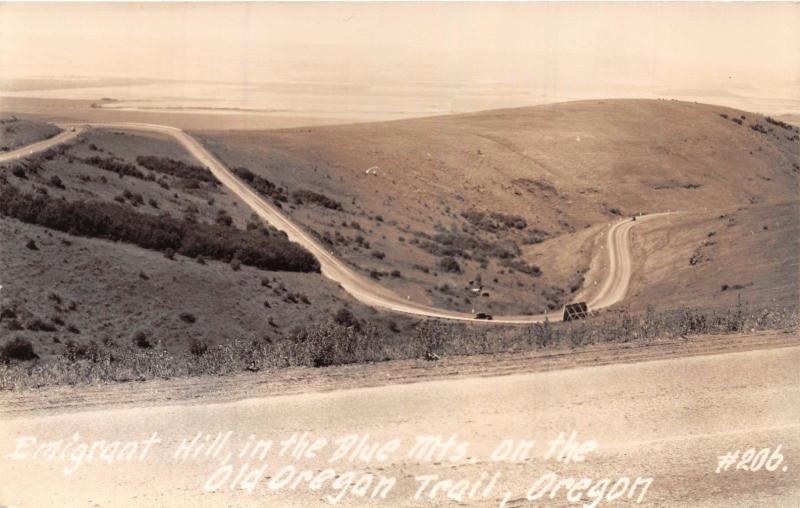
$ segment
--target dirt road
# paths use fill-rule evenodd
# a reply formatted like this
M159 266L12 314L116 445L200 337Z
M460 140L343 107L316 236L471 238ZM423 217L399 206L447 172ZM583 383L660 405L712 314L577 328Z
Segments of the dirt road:
M344 494L339 506L498 506L508 493L508 506L577 506L567 499L567 488L533 502L524 499L529 488L550 471L560 478L587 478L594 484L603 479L653 479L638 506L719 507L797 507L800 499L800 397L800 346L495 377L448 380L269 397L215 404L127 408L0 419L0 505L24 507L103 506L328 506L326 498L342 492L329 481L321 490L312 490L307 480L273 491L287 463L315 474L332 467L338 474L351 470L377 479L396 478L396 482L383 501L360 497L351 489ZM228 452L236 452L253 437L281 441L298 431L310 441L320 437L332 440L354 433L367 437L370 444L399 439L400 450L370 463L328 462L336 446L332 442L314 457L293 460L278 456L278 443L262 463L252 458L251 466L268 464L249 494L240 488L203 492L204 483L218 470ZM68 452L66 458L11 460L17 437L34 436L41 441L70 440L77 431L79 442L145 440L157 431L158 441L142 461L120 461L110 466L98 460L84 460L70 476L63 473L73 463ZM423 474L473 482L485 472L482 490L497 471L501 474L486 497L463 498L459 505L442 493L413 500ZM773 471L717 470L719 456L751 447L776 451L783 457ZM198 432L211 434L233 432L217 456L181 461L172 455L183 440L191 441ZM419 435L440 435L444 438L468 443L463 453L424 460L406 453ZM585 461L565 463L545 458L551 439L574 432L576 441L596 440L596 449L586 454ZM490 461L491 454L505 438L535 440L525 460ZM598 506L636 504L642 485L632 498L602 499ZM248 461L234 456L228 460L238 468ZM581 503L590 504L594 494L584 491Z
M12 151L6 152L0 152L0 163L16 160L45 150L52 147L66 142L78 136L83 130L76 127L75 129L67 128L62 132L50 138L24 146Z
M338 259L314 238L269 202L246 185L194 138L180 129L163 125L128 123L93 123L89 124L64 124L63 128L103 128L157 132L174 138L196 159L211 170L218 179L263 219L278 229L286 232L289 238L305 247L319 260L323 275L339 283L345 291L366 305L409 314L453 320L476 321L473 315L429 306L408 300L395 293L369 278L355 271L343 261ZM624 298L632 275L629 248L629 231L636 223L626 219L609 226L607 237L609 259L604 281L599 292L590 300L590 308L598 309L610 306ZM562 313L558 311L547 314L523 316L495 316L492 323L517 324L562 320ZM654 214L638 218L643 222L666 214Z

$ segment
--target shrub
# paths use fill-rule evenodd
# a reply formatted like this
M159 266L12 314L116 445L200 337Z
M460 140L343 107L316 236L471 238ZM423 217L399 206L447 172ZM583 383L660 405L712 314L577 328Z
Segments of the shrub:
M50 184L54 187L62 189L66 188L65 187L62 181L59 176L55 175L53 175L50 179Z
M196 322L196 317L191 313L187 312L183 312L179 314L179 318L183 321L190 324Z
M197 339L192 339L189 345L189 351L193 356L200 357L206 354L208 350L208 343L205 341Z
M255 174L246 167L237 167L232 170L237 176L249 184L257 192L263 196L271 198L279 202L284 202L288 201L286 191L267 179Z
M2 346L0 349L0 358L5 364L12 360L29 361L38 358L38 356L35 352L33 346L29 340L21 337L16 337Z
M377 250L373 250L371 253L372 257L374 257L381 260L385 258L385 253L382 252Z
M199 166L187 164L181 161L166 157L150 156L137 156L136 163L152 171L188 180L199 180L217 185L219 183L212 173L207 168Z
M357 319L350 310L345 307L340 307L335 313L333 317L334 321L341 326L350 327L357 329L360 327L359 323Z
M527 228L527 222L523 217L499 212L495 212L487 213L474 210L461 211L461 216L474 226L490 232L495 232L512 228L521 230Z
M523 260L519 259L503 259L501 263L502 265L515 270L529 275L536 276L541 275L541 271L540 267L534 264L530 264Z
M222 226L231 227L233 224L233 219L228 213L223 210L219 210L216 220L217 224Z
M341 211L343 210L341 203L330 198L323 194L308 190L293 191L292 196L295 201L300 204L304 202L318 205L332 210Z
M26 243L26 247L31 250L38 250L38 248L36 242L32 239L28 239L28 240Z
M52 332L56 331L56 327L51 323L49 323L38 318L36 318L29 322L26 326L27 329L31 331L35 331Z
M444 272L457 273L461 273L462 271L460 264L452 257L444 257L438 262L439 266Z
M766 116L766 122L780 127L786 130L792 131L793 127L789 124L785 122L778 120L768 116L767 118Z
M88 360L92 362L96 362L100 359L101 353L99 347L96 342L92 341L88 344L79 344L72 340L69 340L65 345L65 349L63 355L68 361L84 360Z
M128 176L139 179L145 179L145 175L132 164L123 162L122 160L114 157L101 157L96 155L81 160L82 162L102 170L115 173L121 177Z
M131 243L140 247L195 258L202 255L208 258L228 262L236 256L242 264L262 269L310 272L319 272L319 262L307 251L276 231L268 237L256 231L247 231L212 224L192 223L175 219L166 214L159 216L141 213L114 203L90 202L68 202L50 197L27 194L8 184L0 184L0 214L23 221L80 236L100 238Z
M492 242L486 241L476 236L463 234L453 228L449 231L442 231L431 237L420 232L420 235L433 241L422 240L417 242L418 247L436 256L447 256L451 257L458 256L468 259L473 258L480 259L488 257L504 258L518 256L521 252L519 248L514 242L509 240L500 242L496 241Z
M144 331L140 331L133 335L132 341L135 346L141 349L149 349L153 347L148 339L147 335Z

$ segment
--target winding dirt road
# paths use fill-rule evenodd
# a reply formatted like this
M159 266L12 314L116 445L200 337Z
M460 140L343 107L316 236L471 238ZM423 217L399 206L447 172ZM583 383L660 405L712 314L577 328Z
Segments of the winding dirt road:
M264 198L255 192L194 138L182 130L174 127L153 124L121 123L97 123L59 124L65 131L55 137L6 154L0 158L0 162L37 152L67 141L89 128L112 129L153 132L169 136L179 143L199 162L209 168L219 181L246 203L254 212L271 225L287 234L289 239L301 245L312 253L320 262L322 274L337 283L354 298L367 305L396 312L451 320L503 324L521 324L562 320L561 310L544 314L517 316L495 316L492 321L476 320L472 314L438 308L408 300L361 274L336 257L312 236ZM607 232L607 252L609 256L606 277L596 294L588 302L589 308L595 310L611 306L625 297L632 274L629 235L631 228L641 221L647 221L667 214L652 214L638 218L636 222L625 219L610 225Z

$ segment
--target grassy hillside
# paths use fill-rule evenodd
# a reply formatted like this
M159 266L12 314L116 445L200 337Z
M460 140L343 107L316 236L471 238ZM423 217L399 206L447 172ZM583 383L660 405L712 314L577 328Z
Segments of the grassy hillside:
M341 288L297 262L305 256L318 267L314 257L253 217L245 205L211 179L171 140L156 136L93 130L67 145L34 158L8 164L0 170L0 193L5 197L0 208L0 285L0 345L17 338L30 340L38 356L86 355L90 344L112 352L122 346L154 351L166 348L176 354L188 354L193 343L201 349L234 340L283 341L305 326L333 321L335 313L346 306L361 325L369 320L385 335L394 336L403 318L385 318L353 301ZM279 270L258 269L264 260L278 262ZM252 247L261 258L247 259L247 249ZM242 248L227 259L238 241ZM175 239L183 243L163 248ZM197 249L212 250L201 257Z
M779 203L760 204L710 212L685 213L673 216L667 221L646 223L634 235L634 249L637 259L637 275L632 283L629 305L640 310L650 305L656 308L673 307L736 308L741 303L753 310L796 306L800 299L800 270L798 266L800 249L799 209L797 200Z
M54 125L44 122L27 119L19 118L13 115L4 115L0 117L0 151L11 151L22 146L53 137L62 131Z
M641 212L679 211L698 214L797 201L800 143L797 128L759 115L716 106L671 101L615 100L578 102L393 122L255 132L203 132L198 135L229 166L244 166L280 188L313 190L342 205L337 210L290 198L284 208L352 264L413 299L464 311L487 309L494 312L523 313L558 307L572 297L590 263L587 248L598 239L591 237L592 227ZM663 272L662 287L681 290L679 272ZM767 244L755 243L750 254L758 258ZM776 241L787 246L790 236L776 236ZM737 243L735 229L723 241ZM482 284L481 297L468 290ZM736 264L718 270L736 270Z

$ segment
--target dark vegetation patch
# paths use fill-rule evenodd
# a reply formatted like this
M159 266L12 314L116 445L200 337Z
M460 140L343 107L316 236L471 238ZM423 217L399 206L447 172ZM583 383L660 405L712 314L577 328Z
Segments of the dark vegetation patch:
M17 337L0 346L0 361L7 364L12 360L27 361L33 360L38 358L38 356L35 352L32 344L28 339Z
M537 244L542 242L548 239L553 235L549 233L535 228L533 229L528 229L523 236L521 242L522 240L523 245L528 245Z
M105 157L95 155L82 159L84 163L105 171L116 173L120 176L127 176L139 179L145 179L145 174L137 168L134 164L128 163L123 160L113 156Z
M292 192L292 198L293 198L297 204L308 203L324 207L332 210L339 211L343 210L342 204L338 201L334 200L323 194L308 190L299 190ZM377 215L376 220L382 220Z
M457 256L467 259L473 259L484 260L491 257L501 259L519 256L521 252L518 246L512 241L487 241L474 234L464 233L454 228L448 231L440 231L432 236L421 232L415 234L422 239L415 238L412 242L420 248L431 254L438 256Z
M769 116L767 116L765 120L769 123L776 126L780 127L786 130L791 131L796 130L793 126L787 123L780 120L775 119Z
M247 183L262 196L270 198L278 202L288 202L287 190L278 186L269 180L254 173L246 167L236 167L232 169L236 175Z
M308 272L319 272L319 263L310 253L297 244L290 242L285 235L275 230L241 230L231 227L178 220L166 214L155 216L138 212L114 203L86 202L68 202L43 195L26 194L7 183L0 183L0 214L23 221L75 235L131 243L144 248L181 254L193 258L200 257L227 262L237 259L240 263L262 269Z
M450 257L443 257L439 262L439 266L442 271L452 273L461 273L462 269L460 265L454 258Z
M527 228L527 222L523 217L499 212L490 212L490 213L473 210L461 211L461 216L472 225L480 229L493 233L509 229L516 229L521 230Z
M196 180L218 185L219 183L210 170L204 167L196 165L191 165L184 162L167 157L151 156L137 156L136 163L152 171L188 180Z
M521 259L512 259L506 258L501 261L502 265L513 270L534 276L540 276L542 272L539 266L534 264L531 264Z
M511 181L511 183L529 192L534 192L556 195L558 194L556 187L547 181L541 180L535 180L527 178L519 178Z

